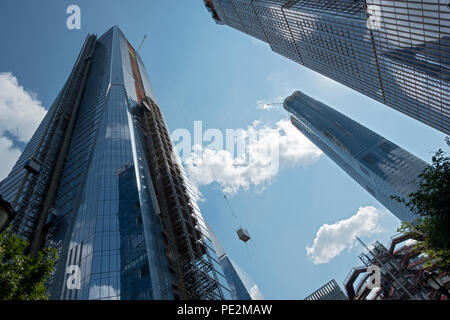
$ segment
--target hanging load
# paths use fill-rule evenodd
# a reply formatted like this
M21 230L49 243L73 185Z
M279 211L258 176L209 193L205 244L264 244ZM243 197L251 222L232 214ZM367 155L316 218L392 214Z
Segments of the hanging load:
M251 238L249 233L247 229L242 227L239 227L236 232L237 232L239 239L245 243L249 241ZM230 209L232 215L239 224L237 217L234 212L228 199L226 195L224 193L224 198L228 205Z
M242 227L240 227L237 231L238 236L241 241L246 242L250 240L251 238L249 233L248 230Z

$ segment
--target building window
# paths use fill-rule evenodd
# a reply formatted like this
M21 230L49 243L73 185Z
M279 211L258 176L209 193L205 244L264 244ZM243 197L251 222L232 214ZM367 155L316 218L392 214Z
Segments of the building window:
M362 166L360 164L360 168L363 173L370 177L370 175L369 171Z
M148 276L149 276L150 272L149 274L149 268L148 263L144 263L146 264L142 267L141 266L140 273L140 278L142 279Z

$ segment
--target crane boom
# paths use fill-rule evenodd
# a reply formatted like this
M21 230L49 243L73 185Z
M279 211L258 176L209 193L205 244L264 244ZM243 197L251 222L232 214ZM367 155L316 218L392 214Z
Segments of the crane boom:
M145 34L142 41L141 42L137 50L137 52L139 52L144 43L145 40L147 36L147 34Z

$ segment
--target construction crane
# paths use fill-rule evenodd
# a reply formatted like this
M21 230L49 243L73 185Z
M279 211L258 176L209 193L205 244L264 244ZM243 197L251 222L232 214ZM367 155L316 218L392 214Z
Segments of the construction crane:
M274 102L272 103L267 103L264 105L271 106L276 106L283 105L283 102Z
M139 52L143 45L146 39L147 35L148 34L145 34L142 41L141 42L136 52Z
M274 102L272 103L266 103L263 105L263 109L268 109L273 106L282 106L283 104L283 102Z

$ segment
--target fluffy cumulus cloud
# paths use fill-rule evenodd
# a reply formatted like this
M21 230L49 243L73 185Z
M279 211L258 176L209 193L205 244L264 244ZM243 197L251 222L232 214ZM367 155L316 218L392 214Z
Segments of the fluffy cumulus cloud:
M37 127L42 120L46 113L46 111L41 105L41 104L32 93L27 92L23 87L19 85L17 78L10 73L0 73L0 135L7 131L20 141L27 142L31 137Z
M263 125L256 121L245 129L239 130L239 139L245 142L245 152L240 153L230 149L203 147L199 145L194 145L192 154L184 160L185 168L193 184L198 187L216 182L221 186L223 193L234 194L241 189L246 190L253 186L262 188L270 184L283 166L305 165L315 162L323 153L316 147L287 120L281 120L271 126ZM251 139L248 137L257 137Z
M314 264L320 264L327 263L335 257L342 253L347 248L352 248L354 245L356 240L356 236L372 236L383 231L378 225L379 218L383 215L383 212L371 206L359 208L356 214L347 219L341 220L331 225L327 224L322 225L318 230L312 245L306 247L307 254Z
M0 137L0 153L1 157L0 168L0 180L6 177L14 164L17 160L21 153L21 151L17 148L13 147L13 142L9 139L5 137Z
M16 77L9 73L0 73L0 151L2 159L0 169L0 179L3 179L11 169L20 154L20 150L14 146L13 139L22 142L27 142L30 138L45 115L46 111L41 105L40 101L37 100L34 94L26 91L19 83Z

